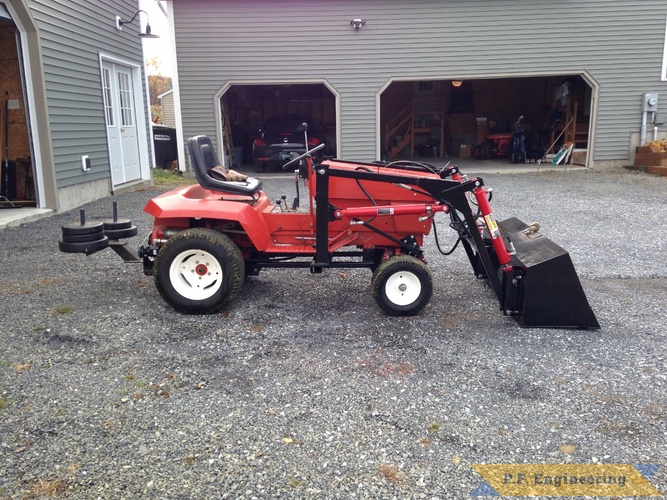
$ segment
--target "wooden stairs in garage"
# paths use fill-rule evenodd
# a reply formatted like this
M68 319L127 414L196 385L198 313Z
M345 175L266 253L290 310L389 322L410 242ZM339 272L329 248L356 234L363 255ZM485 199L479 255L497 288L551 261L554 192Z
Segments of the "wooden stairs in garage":
M567 105L562 107L563 114L564 118L562 123L562 127L555 127L551 133L550 147L546 154L554 152L554 148L562 136L564 143L571 143L575 149L587 149L589 138L589 122L578 121L578 101L571 103L568 101Z
M431 97L423 97L412 99L391 118L386 123L384 129L384 149L388 160L393 160L409 147L409 158L415 158L415 148L433 148L432 156L444 157L446 150L445 106L443 98Z
M569 142L573 143L575 148L587 148L589 136L589 123L578 121L578 103L576 100L568 109L566 115L566 121L571 121L570 126L565 129L565 134L564 136L565 142Z

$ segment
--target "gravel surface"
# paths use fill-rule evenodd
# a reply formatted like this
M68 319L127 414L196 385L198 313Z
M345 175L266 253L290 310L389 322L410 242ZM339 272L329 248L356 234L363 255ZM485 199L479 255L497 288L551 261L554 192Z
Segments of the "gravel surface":
M330 270L314 276L306 270L265 270L247 280L239 298L223 315L185 316L166 306L140 265L124 263L109 249L90 256L57 252L61 226L78 221L78 209L0 232L0 498L72 497L76 498L465 498L482 482L471 463L667 463L667 391L665 308L667 301L667 179L624 171L486 175L484 183L494 188L493 206L498 219L515 216L526 222L540 221L543 233L569 251L602 328L598 331L523 329L499 311L493 291L474 277L462 249L450 257L439 256L432 238L424 246L434 278L434 297L419 317L394 319L383 314L369 295L369 270ZM136 247L152 225L142 208L156 192L148 189L85 205L88 221L110 219L113 199L122 218L131 218L142 235L131 240ZM294 193L293 182L280 176L267 176L263 181L271 199ZM651 481L661 491L667 490L667 473L662 466ZM444 245L453 243L453 233L442 220L440 235Z

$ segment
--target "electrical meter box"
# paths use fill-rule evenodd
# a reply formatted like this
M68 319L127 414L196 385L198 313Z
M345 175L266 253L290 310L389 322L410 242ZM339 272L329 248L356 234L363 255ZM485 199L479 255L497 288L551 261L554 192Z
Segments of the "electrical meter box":
M650 92L648 93L644 93L643 98L643 107L642 111L647 112L656 112L658 108L658 92Z

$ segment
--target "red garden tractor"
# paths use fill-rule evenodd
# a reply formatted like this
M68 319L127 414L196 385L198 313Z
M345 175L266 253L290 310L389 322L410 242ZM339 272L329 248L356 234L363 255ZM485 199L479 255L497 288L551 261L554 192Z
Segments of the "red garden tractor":
M264 268L304 268L315 274L331 268L368 268L372 271L371 292L379 307L389 315L415 315L429 303L433 289L431 273L424 260L423 239L434 229L434 215L445 212L478 278L486 279L497 296L503 314L515 316L522 326L589 329L599 328L567 252L540 233L538 225L528 225L513 217L499 223L495 218L490 205L490 192L480 177L468 180L456 167L437 168L417 162L369 163L327 159L314 165L313 155L323 144L290 161L284 168L294 168L298 195L290 206L285 197L273 204L262 190L262 181L250 177L241 183L217 179L210 170L219 164L211 141L204 135L188 139L188 153L199 184L174 190L151 199L144 210L155 218L152 233L136 255L117 239L110 244L125 260L142 259L145 273L154 276L157 289L166 302L183 313L214 313L228 306L236 297L247 275L257 275ZM61 250L93 253L85 245L61 243ZM304 181L309 196L304 207L299 204L299 186Z

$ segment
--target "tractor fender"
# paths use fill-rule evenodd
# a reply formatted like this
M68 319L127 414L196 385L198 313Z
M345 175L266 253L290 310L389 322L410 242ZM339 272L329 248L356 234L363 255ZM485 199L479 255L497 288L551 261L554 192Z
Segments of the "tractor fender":
M179 189L168 192L151 199L143 210L155 218L155 226L160 225L160 220L168 220L172 223L177 220L186 221L193 219L228 221L234 221L240 224L257 250L262 251L268 247L271 241L271 230L264 216L264 210L271 205L266 195L262 192L256 197L252 199L246 196L214 192L203 188L197 184L183 189ZM180 227L187 227L186 223Z

